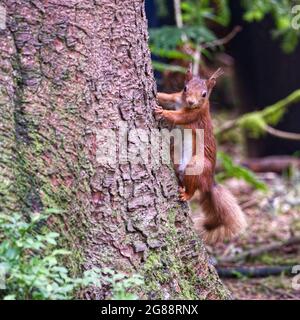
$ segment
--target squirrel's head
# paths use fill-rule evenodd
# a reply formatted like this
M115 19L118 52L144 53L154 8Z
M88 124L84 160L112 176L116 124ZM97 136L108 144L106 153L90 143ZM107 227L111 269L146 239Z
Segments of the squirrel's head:
M219 69L207 80L202 79L198 76L193 76L192 70L192 66L191 64L186 73L185 80L185 86L183 90L183 100L186 107L194 109L195 108L199 108L203 106L208 100L213 89L216 84L216 79L224 73Z

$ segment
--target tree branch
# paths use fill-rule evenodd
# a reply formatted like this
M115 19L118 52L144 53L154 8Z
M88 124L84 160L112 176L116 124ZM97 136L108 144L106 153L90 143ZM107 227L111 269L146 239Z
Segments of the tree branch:
M276 137L284 139L300 141L300 134L288 132L282 131L271 127L267 125L266 125L265 129L267 133Z
M176 25L180 30L183 26L183 23L181 11L181 0L174 0L174 7L175 15Z
M232 31L224 37L220 39L217 39L211 42L206 43L200 47L203 49L206 49L215 47L224 45L233 39L242 29L242 27L240 26L235 26Z
M269 124L271 118L275 113L280 111L284 113L287 108L291 105L300 102L300 89L295 91L285 98L279 101L272 105L267 107L262 110L249 113L245 114L240 117L236 119L230 120L218 129L215 133L218 138L223 134L238 127L242 127L242 126L246 119L251 119L252 116L259 117L266 123ZM262 127L262 130L266 130L266 126Z

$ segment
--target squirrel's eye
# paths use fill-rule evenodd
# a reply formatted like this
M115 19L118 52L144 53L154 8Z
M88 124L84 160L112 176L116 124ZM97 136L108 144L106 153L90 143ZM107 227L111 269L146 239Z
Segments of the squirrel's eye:
M183 90L185 92L187 92L187 86L185 86Z
M202 92L202 97L205 98L207 94L207 92L205 91Z

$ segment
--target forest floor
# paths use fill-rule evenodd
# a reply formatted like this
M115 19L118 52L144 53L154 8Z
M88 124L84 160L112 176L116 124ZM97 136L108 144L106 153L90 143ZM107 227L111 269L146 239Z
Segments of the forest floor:
M268 185L268 191L264 192L255 190L244 182L236 179L229 179L225 184L237 197L247 217L248 227L244 234L229 242L207 247L213 262L218 267L228 267L232 268L247 267L265 267L269 268L287 266L292 267L300 264L300 242L287 245L280 245L276 250L264 251L254 257L246 258L236 262L224 262L224 259L235 257L240 254L272 244L280 244L292 238L297 240L300 235L300 172L295 172L292 177L270 173L259 174L258 177ZM290 270L287 274L281 273L275 276L269 276L254 278L246 276L239 272L235 272L235 278L227 278L222 280L231 291L235 299L242 299L251 300L256 299L263 300L300 300L300 290L293 289L293 280L300 288L300 282ZM196 195L190 203L195 221L201 211L199 207Z

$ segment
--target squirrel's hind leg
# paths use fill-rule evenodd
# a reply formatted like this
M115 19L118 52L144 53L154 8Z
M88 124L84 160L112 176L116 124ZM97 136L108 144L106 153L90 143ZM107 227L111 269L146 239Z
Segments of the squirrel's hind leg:
M183 188L182 186L179 190L179 197L181 201L186 201L190 200L193 196L196 190L198 189L197 186L198 177L197 176L189 175L185 175L183 179Z
M189 175L187 174L189 166L190 167L196 166L195 165L195 163L196 159L193 159L189 164L185 170L182 183L184 187L180 189L180 194L179 196L182 201L187 201L191 199L194 194L196 190L199 190L200 192L205 194L210 191L213 184L213 176L212 167L211 163L207 160L204 161L204 165L203 170L200 174L193 175Z

